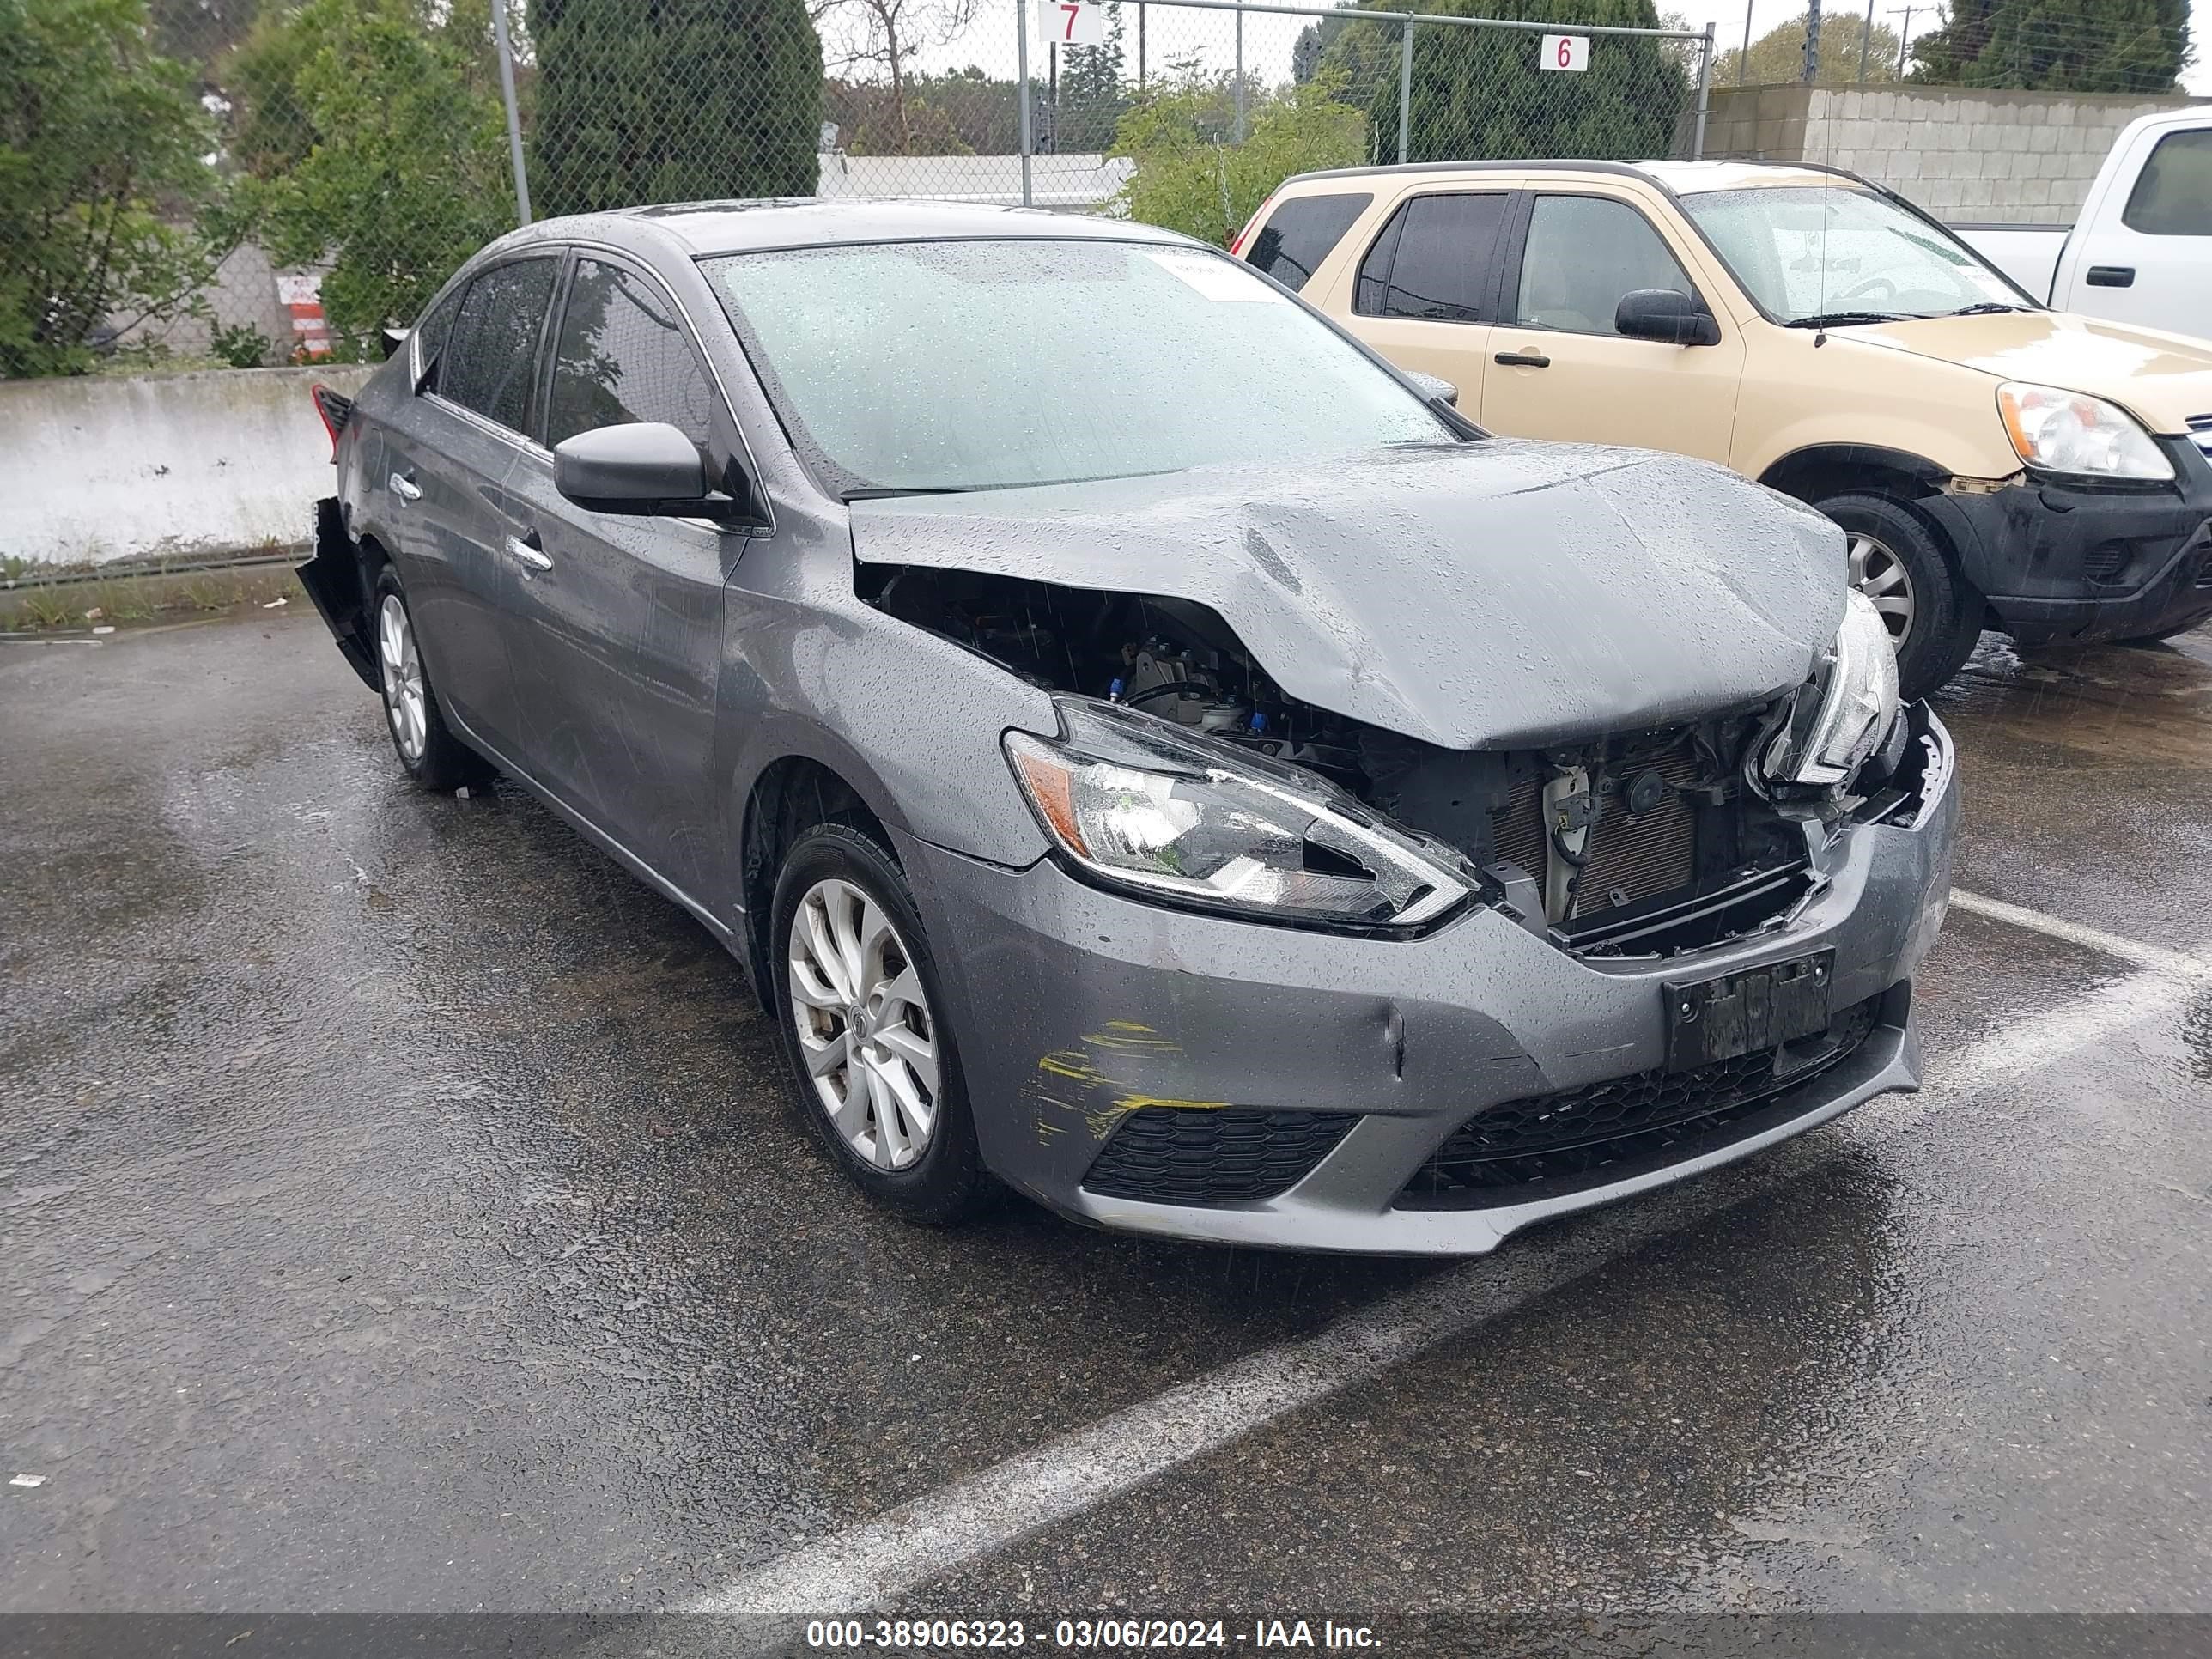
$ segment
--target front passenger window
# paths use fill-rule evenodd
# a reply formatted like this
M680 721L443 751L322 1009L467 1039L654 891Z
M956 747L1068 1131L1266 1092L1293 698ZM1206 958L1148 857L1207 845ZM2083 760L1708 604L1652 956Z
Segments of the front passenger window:
M635 422L659 422L674 425L704 450L711 442L714 405L708 382L683 329L660 291L615 264L582 258L577 264L559 335L548 421L548 445L599 427Z
M555 284L557 260L537 257L496 265L477 276L470 286L454 322L437 379L438 395L489 418L518 434L528 434L538 349Z
M1534 204L1520 278L1516 320L1520 326L1616 337L1615 315L1621 297L1637 289L1670 289L1692 295L1697 291L1676 259L1643 214L1623 202L1592 197L1543 196Z

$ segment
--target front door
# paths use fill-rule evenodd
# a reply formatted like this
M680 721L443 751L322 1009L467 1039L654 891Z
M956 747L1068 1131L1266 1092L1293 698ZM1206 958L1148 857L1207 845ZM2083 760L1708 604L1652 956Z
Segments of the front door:
M1492 331L1480 419L1494 431L1511 435L1662 448L1724 463L1729 459L1746 348L1733 318L1718 316L1722 341L1713 346L1688 346L1620 337L1613 325L1620 298L1636 289L1671 288L1695 295L1700 290L1641 209L1626 200L1599 194L1539 193L1532 200L1521 256L1503 285L1501 323Z
M1354 282L1351 326L1356 334L1398 366L1441 377L1459 388L1458 410L1478 420L1496 309L1495 263L1514 198L1509 191L1429 192L1411 197L1395 210L1362 257Z
M550 454L534 453L514 477L507 538L520 577L516 650L528 659L527 744L541 782L687 894L706 891L719 854L710 763L721 653L723 589L746 534L698 520L593 513L558 495ZM665 422L687 433L716 469L728 452L727 418L667 291L639 268L582 253L574 264L557 334L544 420L548 448L576 434L623 422Z
M2212 335L2212 127L2141 134L2136 142L2143 152L2141 171L2118 216L2104 206L2063 257L2074 277L2072 306L2092 315L2193 335Z

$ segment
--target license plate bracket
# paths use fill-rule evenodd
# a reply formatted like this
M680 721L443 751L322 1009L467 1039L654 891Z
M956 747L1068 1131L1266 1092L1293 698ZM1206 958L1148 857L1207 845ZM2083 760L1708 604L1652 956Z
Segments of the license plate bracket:
M1670 982L1666 987L1667 1071L1680 1073L1771 1048L1825 1031L1831 1024L1833 951L1827 950L1700 981Z

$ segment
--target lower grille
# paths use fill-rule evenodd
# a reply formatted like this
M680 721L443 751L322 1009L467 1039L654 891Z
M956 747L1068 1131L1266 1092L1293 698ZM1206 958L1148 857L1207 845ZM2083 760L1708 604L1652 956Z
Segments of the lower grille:
M1083 1180L1084 1189L1100 1195L1195 1206L1219 1206L1277 1197L1306 1176L1340 1142L1358 1115L1355 1113L1273 1111L1261 1109L1146 1107L1130 1113L1119 1125Z
M1781 1050L1766 1050L1678 1073L1657 1068L1563 1092L1504 1103L1474 1115L1436 1151L1401 1194L1397 1206L1408 1208L1486 1207L1618 1180L1726 1143L1732 1129L1780 1093L1796 1088L1851 1056L1873 1032L1882 999L1876 996L1835 1014L1826 1036L1793 1046L1814 1057L1784 1077L1775 1075Z

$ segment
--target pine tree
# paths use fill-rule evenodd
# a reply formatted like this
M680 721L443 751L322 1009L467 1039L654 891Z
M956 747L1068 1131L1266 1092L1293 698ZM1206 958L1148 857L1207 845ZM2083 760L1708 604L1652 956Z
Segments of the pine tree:
M2188 0L1955 0L1948 21L1913 42L1914 82L1977 88L2156 94L2172 92L2189 57Z
M530 18L538 59L532 185L548 213L577 212L659 202L812 194L817 184L817 150L823 104L822 51L802 0L533 0Z

